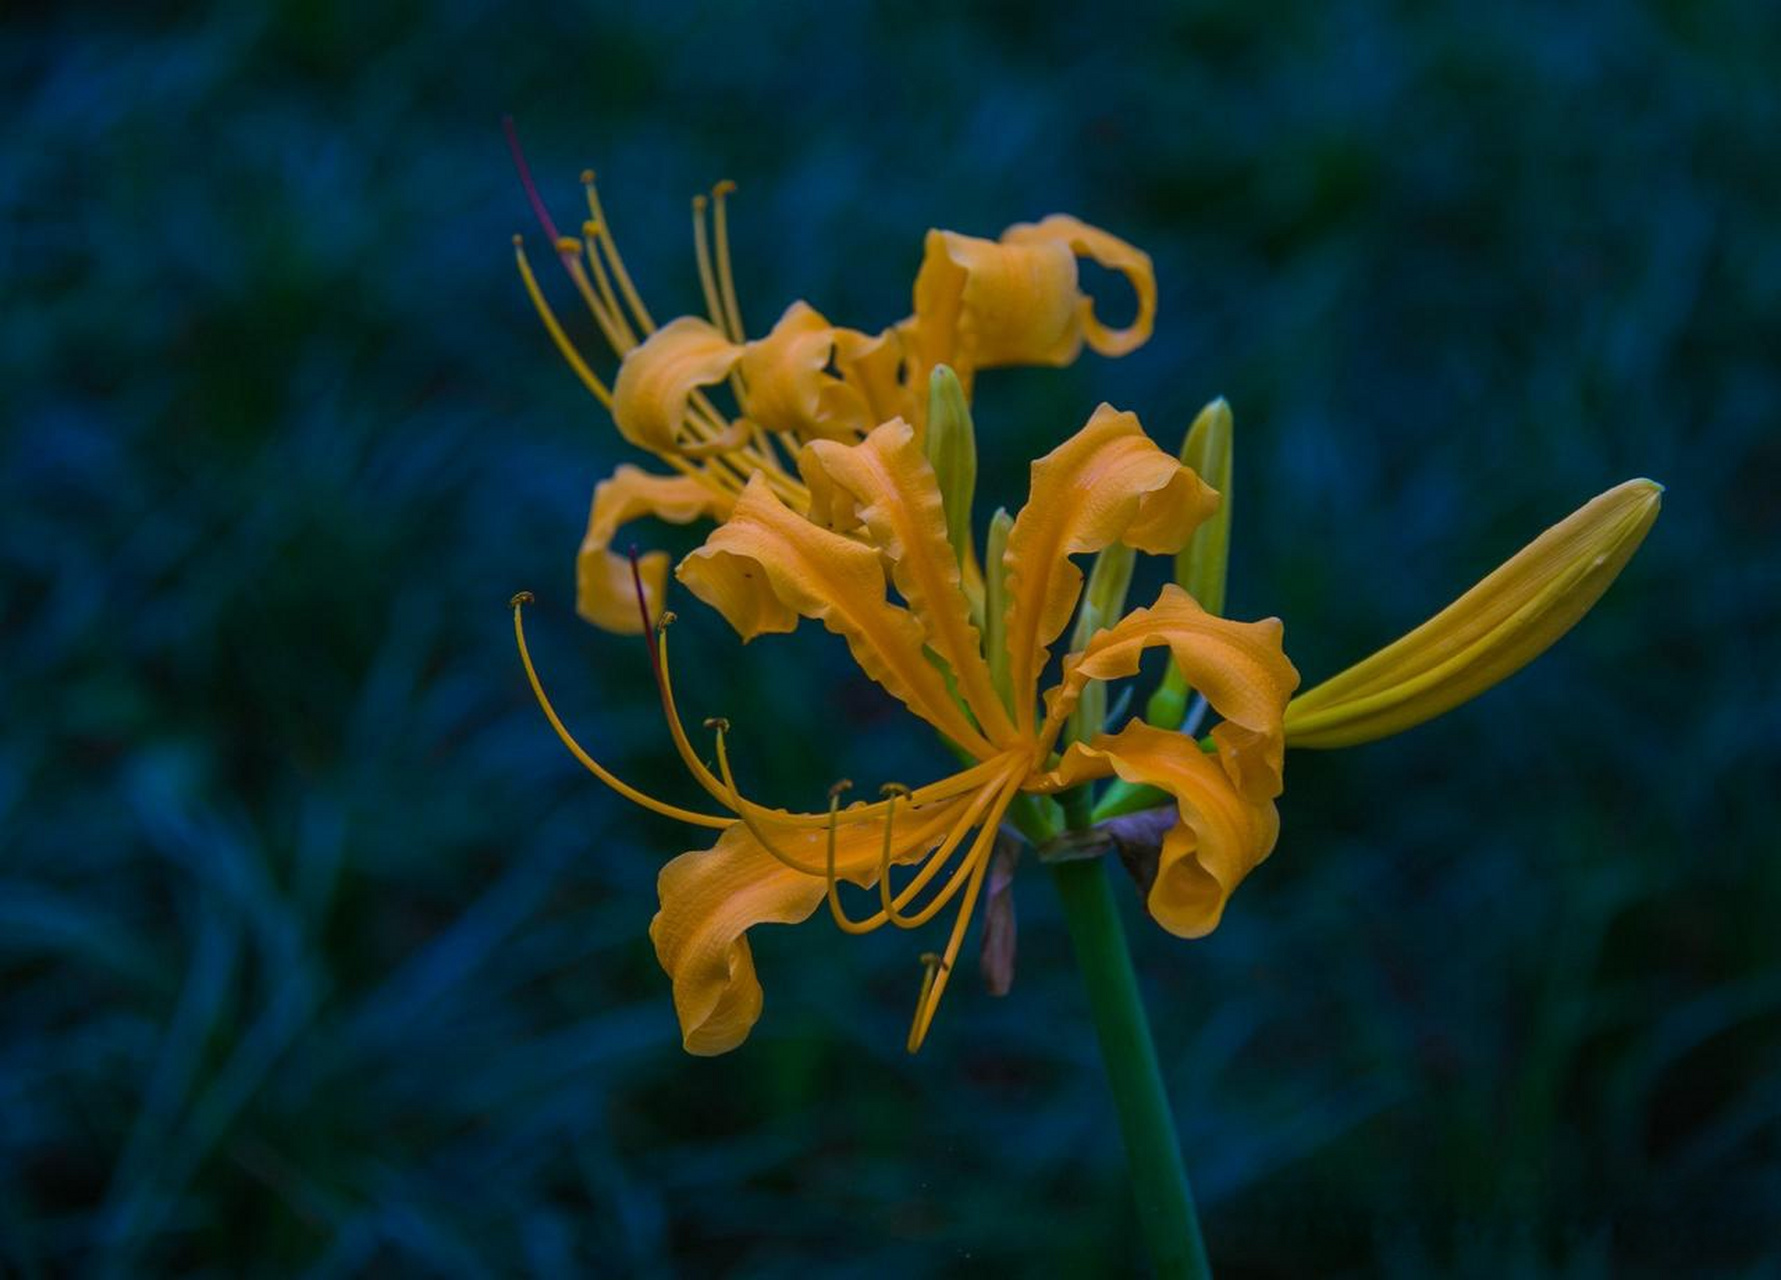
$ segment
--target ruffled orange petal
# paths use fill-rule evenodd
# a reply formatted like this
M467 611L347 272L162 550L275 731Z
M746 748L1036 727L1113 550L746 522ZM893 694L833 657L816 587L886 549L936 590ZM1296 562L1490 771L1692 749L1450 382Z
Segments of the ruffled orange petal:
M866 674L953 741L982 760L994 750L950 696L941 672L924 654L924 630L913 614L886 601L884 576L878 551L824 529L782 505L757 473L748 484L727 521L681 563L676 576L701 599L721 612L745 641L763 633L791 631L799 616L818 619L846 640L856 662Z
M927 365L949 363L966 379L972 370L1003 365L1065 365L1075 358L1082 342L1076 260L1068 245L1057 241L1012 245L934 229L927 234L923 261L914 287L915 335Z
M658 880L660 907L649 928L659 961L672 980L674 1001L687 1052L700 1055L718 1055L740 1045L761 1013L762 995L745 932L756 925L797 923L807 919L824 900L827 880L791 869L768 853L742 824L727 829L713 848L681 854L663 867ZM974 795L970 793L945 801L900 807L893 828L892 863L905 864L925 856L938 845ZM836 830L836 875L864 888L874 885L883 852L883 818L843 809ZM811 815L760 814L757 819L775 847L805 863L822 866L827 856L828 826Z
M581 616L603 629L623 634L636 634L642 626L629 559L608 550L618 528L637 517L651 516L680 525L705 516L722 518L732 501L724 493L690 476L669 477L651 474L626 463L595 488L587 529L577 556L577 609ZM653 551L640 556L638 568L652 617L659 612L664 594L669 558L666 552Z
M1258 801L1278 795L1281 789L1285 707L1300 678L1282 648L1283 627L1277 619L1244 623L1210 615L1176 584L1166 584L1152 608L1134 610L1112 627L1097 633L1081 653L1065 658L1062 681L1045 695L1048 717L1044 741L1062 724L1088 681L1119 679L1136 673L1145 648L1166 644L1190 685L1203 694L1222 721L1211 731L1227 773L1245 795Z
M913 395L903 380L905 352L902 339L893 327L874 335L838 327L834 332L835 343L834 364L842 379L860 395L866 404L869 425L875 426L898 416L912 421L923 398Z
M1135 721L1116 734L1102 735L1087 745L1072 744L1051 779L1064 788L1114 771L1129 784L1159 788L1175 798L1179 817L1162 842L1156 879L1146 900L1149 912L1164 928L1180 937L1195 938L1210 933L1218 924L1230 895L1249 872L1270 854L1278 836L1278 816L1273 800L1245 796L1190 737Z
M701 442L699 436L688 431L689 402L696 390L723 382L742 357L744 351L706 320L683 316L657 330L623 358L613 389L612 415L620 432L629 442L660 455L678 454Z
M985 735L994 743L1007 745L1014 732L1007 710L993 688L976 627L972 624L958 560L949 541L945 512L935 473L908 424L899 419L880 425L862 442L850 447L820 440L804 448L799 467L813 496L813 509L819 505L846 525L865 524L871 541L889 562L893 582L924 629L929 646L950 666L960 692ZM834 489L851 501L843 504Z
M1091 348L1100 354L1115 357L1127 354L1147 341L1153 329L1157 297L1154 271L1149 255L1120 239L1068 215L1054 214L1034 224L1019 224L1009 227L1001 237L1004 244L1025 246L1063 244L1077 257L1087 257L1105 268L1122 274L1131 286L1137 299L1137 312L1131 324L1120 330L1109 330L1097 319L1092 299L1079 294L1076 309L1078 327Z
M1218 495L1146 436L1135 416L1101 405L1081 431L1032 465L1030 494L1009 535L1004 563L1010 580L1006 634L1011 688L1020 725L1031 728L1037 678L1047 659L1048 647L1068 625L1082 586L1082 573L1068 557L1097 552L1117 541L1144 552L1173 554L1217 507Z
M867 402L859 390L828 370L837 346L837 332L820 313L802 301L790 306L767 337L748 344L739 366L747 389L747 413L754 421L771 430L789 432L806 439L854 440L873 426Z

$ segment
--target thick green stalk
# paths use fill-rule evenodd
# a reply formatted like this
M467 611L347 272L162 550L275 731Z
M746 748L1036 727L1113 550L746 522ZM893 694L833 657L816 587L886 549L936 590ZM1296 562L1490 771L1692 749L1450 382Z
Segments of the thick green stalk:
M1210 1272L1176 1131L1146 1017L1103 858L1050 863L1087 989L1102 1055L1115 1102L1141 1222L1157 1275L1165 1280L1181 1277L1208 1277Z

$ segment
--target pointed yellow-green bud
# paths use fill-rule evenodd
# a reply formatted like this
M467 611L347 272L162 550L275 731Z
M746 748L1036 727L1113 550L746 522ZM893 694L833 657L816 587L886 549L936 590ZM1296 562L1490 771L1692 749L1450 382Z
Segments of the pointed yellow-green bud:
M1006 631L1008 602L1005 554L1013 519L1005 508L998 508L989 524L983 568L984 590L983 643L994 689L1013 713Z
M972 561L974 554L971 541L971 513L977 474L977 458L973 420L963 388L955 372L946 365L935 366L930 378L928 414L924 444L927 459L935 471L942 499L949 540L962 566Z
M1176 558L1176 581L1208 612L1221 617L1224 611L1232 500L1231 491L1234 421L1229 405L1221 396L1203 407L1190 428L1180 454L1181 461L1219 492L1221 501L1215 514L1200 526ZM1172 660L1162 681L1146 705L1146 721L1172 730L1182 724L1191 690Z
M1603 594L1639 546L1658 515L1663 489L1653 481L1635 478L1601 494L1536 539L1436 616L1379 652L1298 697L1288 705L1285 722L1289 746L1326 748L1355 745L1399 733L1467 701L1525 666L1571 628Z
M1182 461L1218 492L1221 500L1217 511L1197 529L1189 542L1176 557L1176 581L1208 612L1218 617L1224 614L1232 498L1233 416L1227 402L1220 396L1200 411L1186 438L1180 456Z
M1135 553L1131 547L1115 542L1096 555L1069 645L1071 653L1081 652L1096 632L1122 617L1135 563ZM1101 732L1105 724L1107 705L1105 681L1090 680L1084 687L1066 726L1066 741L1088 741Z

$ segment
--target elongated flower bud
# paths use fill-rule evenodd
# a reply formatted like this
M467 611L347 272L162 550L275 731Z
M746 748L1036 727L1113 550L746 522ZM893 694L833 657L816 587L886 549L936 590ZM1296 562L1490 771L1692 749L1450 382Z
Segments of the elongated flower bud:
M1131 547L1115 542L1097 554L1078 614L1069 652L1080 653L1097 631L1116 622L1122 616L1135 564L1136 554ZM1066 728L1067 740L1087 742L1101 732L1105 724L1107 706L1105 682L1090 680L1084 687L1076 707L1072 712Z
M1220 493L1218 510L1197 528L1189 542L1176 557L1176 580L1209 614L1224 615L1231 510L1231 487L1234 423L1228 403L1220 396L1200 411L1185 438L1180 460ZM1145 718L1152 724L1171 729L1181 726L1191 690L1173 661L1147 704Z
M949 538L961 566L973 560L971 516L977 473L977 458L974 427L966 395L958 377L949 366L937 366L930 377L928 417L924 442L926 456L936 472Z
M993 686L1005 705L1012 711L1009 656L1007 648L1007 576L1004 562L1009 534L1013 525L1013 518L1005 508L998 508L989 524L983 570L985 595L983 641Z
M1658 514L1663 486L1636 478L1599 495L1535 540L1435 617L1379 652L1294 699L1285 711L1288 745L1323 748L1355 745L1398 733L1455 707L1519 670L1571 628L1607 589L1642 541Z

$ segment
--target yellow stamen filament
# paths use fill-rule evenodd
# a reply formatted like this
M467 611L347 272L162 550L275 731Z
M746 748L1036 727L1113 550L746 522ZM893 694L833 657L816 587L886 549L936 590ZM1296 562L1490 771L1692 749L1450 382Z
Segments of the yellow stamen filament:
M612 396L610 391L588 366L561 326L540 289L524 249L521 237L516 235L513 240L518 268L528 295L551 337L572 369L584 384L609 411L612 406Z
M726 197L736 189L736 183L726 179L716 184L713 189L713 215L717 268L727 323L725 327L732 341L738 343L743 341L743 329L731 267L730 247L727 229Z
M926 906L912 915L898 915L942 870L971 829L1000 792L1004 780L998 778L968 804L945 839L906 886L896 894L889 913L882 910L857 922L847 917L839 902L838 880L832 858L829 863L827 894L831 914L842 931L857 935L872 932L888 923L907 929L917 928L931 920L954 897L965 882L970 872L969 861L962 863ZM880 886L888 872L888 855L879 869ZM886 846L890 844L889 811L887 807ZM830 833L831 854L835 834L832 826Z
M886 921L896 921L897 911L892 897L889 872L896 799L909 796L909 788L899 783L886 783L880 789L880 793L887 801L884 828L882 852L877 874L877 878L882 906L881 914ZM832 858L829 866L830 890L834 890L834 868Z
M587 770L620 795L644 808L688 824L721 829L733 826L733 819L689 810L655 799L624 782L593 759L566 729L547 696L530 657L522 621L523 606L535 598L528 592L519 592L510 600L517 646L526 674L539 705L559 738L570 752Z
M596 224L597 242L606 255L619 288L633 312L639 330L644 336L654 333L656 326L641 301L618 251L608 221L601 206L593 173L590 169L583 173L584 186L592 222Z
M1020 779L1018 773L997 797L964 864L972 868L965 895L945 950L936 968L930 968L931 980L925 976L906 1046L908 1052L913 1054L919 1050L931 1026L980 895L1002 817L1019 789Z
M740 794L715 776L692 749L674 695L666 628L675 620L673 612L665 612L657 621L656 639L660 680L659 690L671 736L683 762L699 785L726 807L731 807L733 796ZM914 791L909 798L917 806L936 803L982 787L985 777L1003 772L1007 766L1006 760L993 758ZM828 822L825 816L777 812L773 818L780 826L813 827ZM852 816L861 820L878 816L885 809L884 801L852 811Z
M617 306L595 245L596 234L592 222L583 225L584 239L572 242L566 237L558 246L573 243L579 253L576 259L564 258L565 265L612 351L621 359L636 343ZM582 255L593 271L597 285L590 284L587 272L582 265Z
M734 782L728 759L725 739L729 727L728 722L719 717L705 721L705 727L714 731L717 757L722 777L727 788L727 801L763 850L776 860L789 868L811 876L823 875L822 869L810 865L780 849L757 821L753 811L755 807L742 798Z
M715 277L713 273L706 224L707 196L700 194L692 197L692 206L695 254L700 281L709 317L716 328L730 337L727 319L722 309Z

